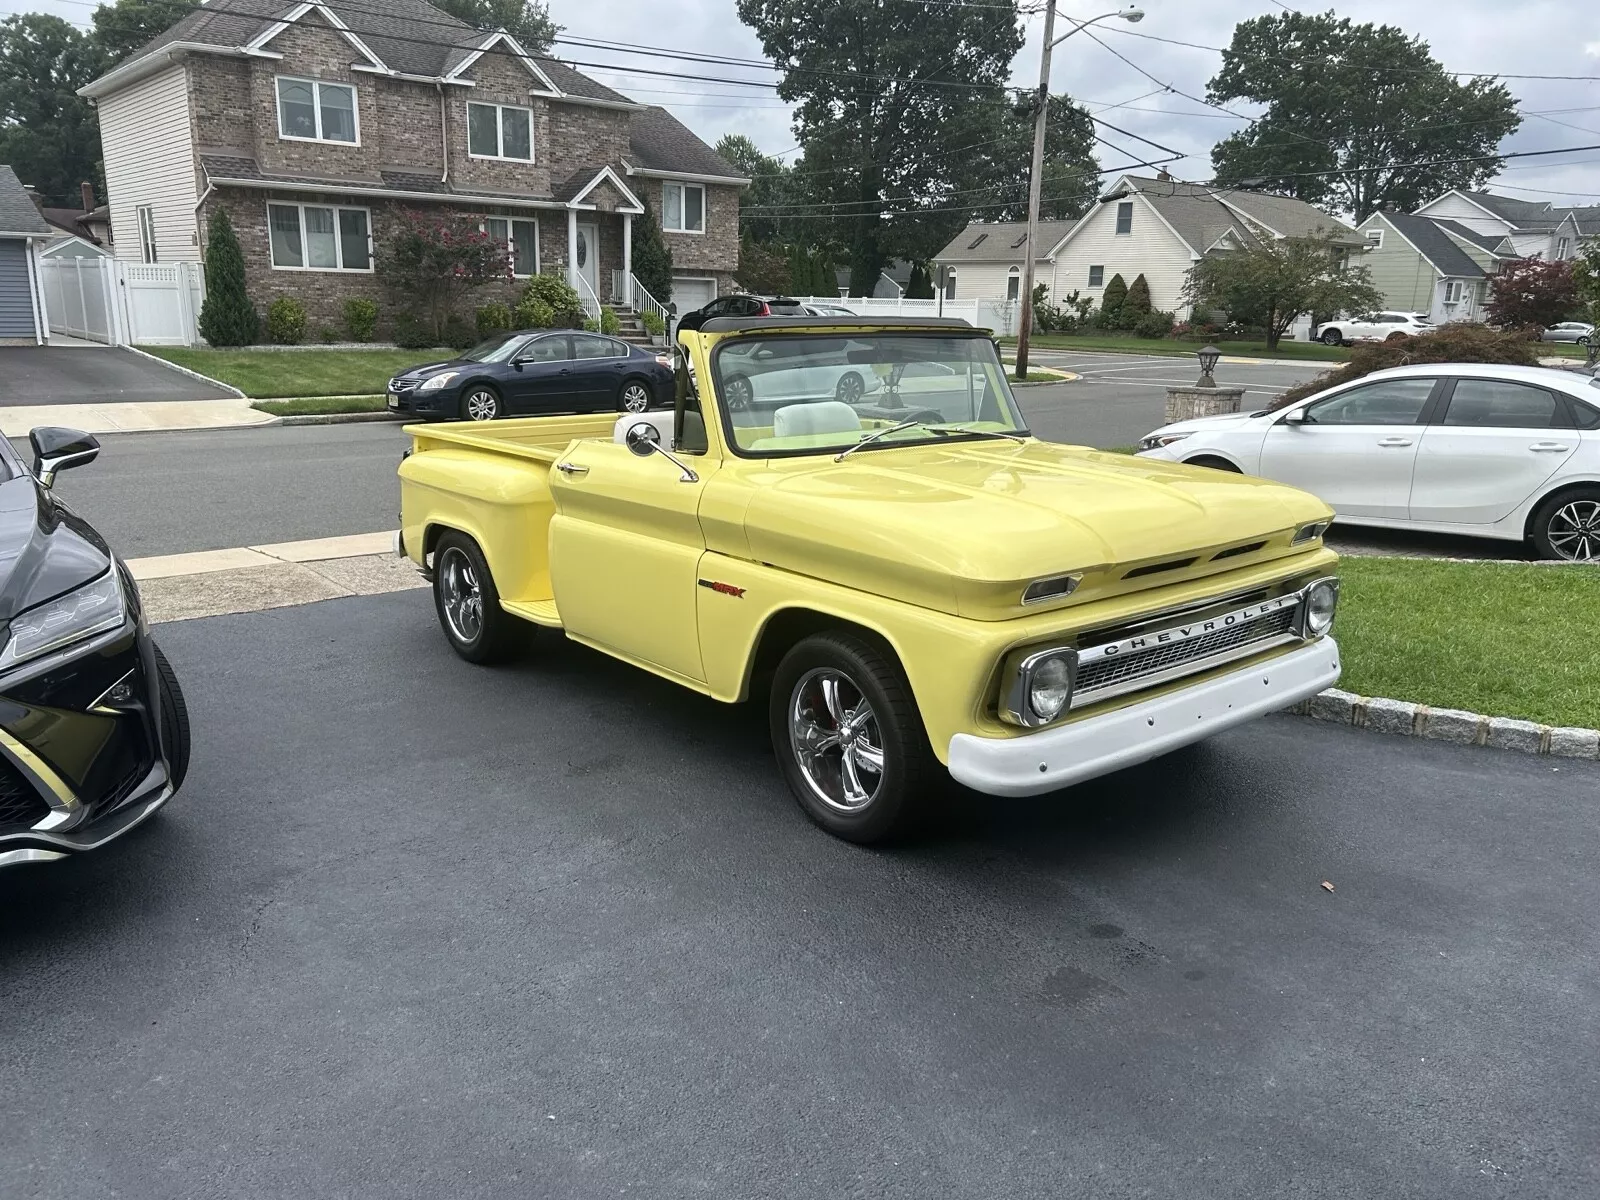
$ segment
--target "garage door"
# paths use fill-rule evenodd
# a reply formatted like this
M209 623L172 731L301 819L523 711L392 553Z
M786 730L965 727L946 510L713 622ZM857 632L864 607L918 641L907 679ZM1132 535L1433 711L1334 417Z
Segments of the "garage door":
M36 335L31 287L27 259L27 242L14 240L0 240L0 338L19 338L34 339Z
M710 279L675 278L673 280L672 300L679 315L699 309L716 297L716 282Z

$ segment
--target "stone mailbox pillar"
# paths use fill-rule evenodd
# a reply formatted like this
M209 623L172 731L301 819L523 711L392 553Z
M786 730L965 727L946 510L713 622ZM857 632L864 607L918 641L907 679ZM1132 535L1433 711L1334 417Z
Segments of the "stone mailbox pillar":
M1239 412L1245 389L1233 387L1174 386L1167 389L1166 412L1166 422L1170 423L1204 416Z

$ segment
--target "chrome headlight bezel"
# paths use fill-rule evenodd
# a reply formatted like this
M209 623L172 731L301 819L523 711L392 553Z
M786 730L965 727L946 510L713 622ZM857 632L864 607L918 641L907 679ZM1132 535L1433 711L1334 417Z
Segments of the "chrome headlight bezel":
M450 384L460 376L461 372L449 371L430 377L418 386L417 391L433 391L442 389Z
M1316 579L1306 584L1300 591L1300 603L1297 611L1295 632L1304 640L1311 640L1325 636L1330 632L1335 621L1340 591L1339 578L1330 576Z
M74 644L120 628L128 619L128 602L118 570L114 564L106 573L71 591L20 613L11 620L6 641L0 649L0 671L8 671Z
M1038 728L1051 724L1069 711L1077 675L1078 653L1074 647L1055 646L1029 652L1009 665L1006 689L1000 708L1000 716L1008 723L1028 728ZM1042 668L1055 663L1061 663L1066 672L1066 683L1059 705L1042 712L1036 705L1036 686Z

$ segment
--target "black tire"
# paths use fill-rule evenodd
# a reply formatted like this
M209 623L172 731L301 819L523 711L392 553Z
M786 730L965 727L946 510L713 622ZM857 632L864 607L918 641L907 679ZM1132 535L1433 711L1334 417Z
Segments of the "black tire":
M1185 461L1186 465L1203 467L1229 473L1241 473L1239 468L1227 460L1212 456L1199 456Z
M485 421L497 419L504 415L503 399L494 387L486 383L475 383L470 385L463 391L461 403L461 419L465 421Z
M652 398L650 385L645 379L638 377L630 377L623 380L619 387L616 406L618 412L643 413L651 407Z
M808 636L789 650L776 669L769 696L769 727L780 770L804 813L825 831L854 843L871 844L905 833L928 807L939 769L910 689L893 657L873 642L847 630ZM849 724L849 763L860 793L852 799L847 781L846 748L825 747L816 753L809 768L803 761L799 743L807 726L821 738L838 737L837 731ZM874 773L867 760L875 754L882 768ZM832 709L827 705L825 685L832 681Z
M837 382L835 398L841 402L852 405L860 401L865 391L865 384L863 378L858 372L850 371L841 376Z
M170 781L175 791L182 786L189 768L191 749L191 734L186 702L174 670L159 646L152 644L158 680L160 735L169 770Z
M1392 343L1406 339L1409 335L1399 330L1388 335L1384 340L1388 343Z
M1344 344L1344 340L1340 331L1336 328L1329 328L1322 331L1319 335L1319 339L1324 345L1333 346L1340 346Z
M724 385L725 398L729 411L743 411L753 404L753 388L748 378L741 374L733 374L727 379Z
M1543 502L1536 511L1531 522L1532 539L1540 558L1563 561L1600 562L1600 487L1579 487L1559 493Z
M440 537L433 552L433 592L438 620L452 649L464 660L483 666L505 661L514 655L527 631L527 625L503 610L493 578L478 544L465 534L450 530Z

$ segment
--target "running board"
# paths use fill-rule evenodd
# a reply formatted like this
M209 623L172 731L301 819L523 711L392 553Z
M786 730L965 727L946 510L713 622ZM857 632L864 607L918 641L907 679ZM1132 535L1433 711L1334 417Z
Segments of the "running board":
M502 601L502 608L513 615L543 626L554 628L561 628L561 622L554 599L522 602Z

